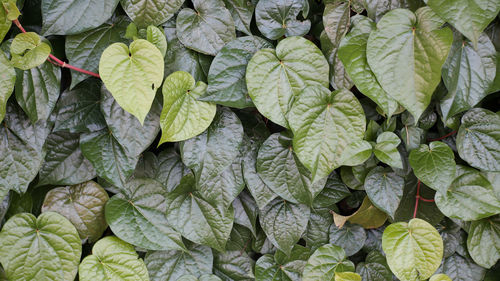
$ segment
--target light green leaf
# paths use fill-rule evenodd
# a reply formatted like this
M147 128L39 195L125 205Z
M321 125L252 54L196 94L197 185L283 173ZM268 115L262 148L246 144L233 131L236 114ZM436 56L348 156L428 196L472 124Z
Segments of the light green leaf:
M474 167L486 171L500 171L500 116L486 109L476 108L467 112L462 118L462 123L459 129L456 140L458 152L461 158Z
M269 0L267 1L259 1L257 4L255 9L256 23L259 30L265 37L271 40L275 40L282 37L301 36L307 34L311 26L311 22L307 19L302 21L297 19L300 12L306 19L309 6L308 2L303 0L288 0L284 1L276 0Z
M340 43L338 51L338 56L344 65L346 70L356 86L363 94L375 102L389 118L395 113L398 108L398 103L384 91L377 80L368 63L366 50L368 38L370 34L375 28L375 24L367 18L361 15L358 15L352 18L352 27L350 31Z
M387 263L394 274L402 281L409 281L427 279L437 270L440 265L443 254L443 242L438 232L432 225L421 219L416 218L409 221L409 223L403 222L394 223L388 226L383 233L382 242L382 246L387 258Z
M327 176L335 169L343 164L340 162L342 154L350 142L358 141L363 139L366 123L363 109L361 105L354 95L349 91L344 89L332 92L327 88L320 86L309 86L303 90L294 102L289 113L288 121L294 135L293 140L293 147L296 154L300 161L312 172L312 182L316 181Z
M168 222L187 239L200 244L209 246L221 252L225 250L225 246L230 234L234 219L234 210L232 206L226 209L215 207L203 199L195 189L195 181L193 175L187 175L182 179L180 185L166 196L167 211L166 211Z
M182 43L187 47L201 53L214 56L223 48L225 44L236 38L234 22L230 12L226 9L222 0L193 0L194 10L190 8L185 8L181 10L177 16L176 25L177 35Z
M123 109L136 117L143 124L153 102L157 90L161 85L163 78L164 63L162 54L154 45L147 41L142 39L138 39L130 44L130 48L122 43L115 43L106 48L102 54L99 64L99 73L106 87L111 93L117 102Z
M33 32L19 33L14 39L10 47L10 52L12 57L11 62L14 67L24 70L27 70L43 64L48 57L51 51L51 47L46 43L42 42L42 41L39 35Z
M167 209L166 192L162 185L155 180L143 178L144 179L134 179L126 183L125 187L120 189L121 193L114 196L106 203L106 220L112 230L120 239L139 247L151 250L164 250L168 249L181 250L185 249L181 236L175 231L172 228L168 222L165 213Z
M314 199L321 191L324 188L327 178L325 177L313 182L311 173L307 169L299 160L293 151L291 137L289 133L283 132L271 135L261 146L258 153L256 165L257 171L260 177L269 188L284 199L294 203L302 203L311 206Z
M358 252L362 247L366 239L366 233L364 229L360 225L348 223L340 227L333 224L329 226L329 243L336 245L340 245L345 251L346 256L351 256Z
M177 12L184 2L184 0L169 0L165 1L161 0L120 0L121 5L127 14L134 22L139 28L145 28L150 25L158 26L168 20Z
M249 98L245 78L246 70L248 62L257 51L264 48L271 48L274 46L260 37L252 36L246 36L237 38L224 46L217 55L210 66L208 77L208 86L207 91L199 100L216 103L221 105L239 108L243 108L253 106L252 100Z
M266 234L268 239L279 249L289 256L293 247L299 240L306 229L310 213L310 209L305 205L292 203L279 198L277 198L272 201L262 210L259 217L262 228Z
M428 0L427 5L434 10L433 11L467 37L472 42L474 47L477 47L479 38L481 33L500 11L500 3L495 0L487 0L483 1L471 0L458 0L454 1L438 0Z
M151 280L177 281L181 276L186 275L200 276L212 272L213 256L211 249L209 247L190 243L192 244L187 245L187 251L172 250L168 251L150 251L146 254L145 261Z
M354 270L354 264L347 259L344 250L338 246L330 244L326 244L317 249L310 257L304 269L302 281L334 281L336 271Z
M99 280L122 281L149 281L148 272L144 263L135 251L134 246L127 243L114 236L108 236L95 243L92 249L92 254L84 258L79 267L79 275L80 281L94 281Z
M477 104L488 94L496 74L496 51L494 46L486 34L481 34L476 48L460 34L457 31L454 35L454 40L448 57L443 67L443 80L449 93L441 100L441 110L443 114L443 118L446 119L471 108Z
M48 136L45 144L47 151L44 162L39 172L39 177L38 186L47 185L69 185L78 184L92 179L96 177L96 171L90 162L82 154L79 144L80 136L77 134L62 132L55 132Z
M80 238L77 231L73 225L63 216L53 212L42 213L37 219L34 215L27 213L18 214L10 218L5 224L0 235L0 246L2 250L0 253L0 261L4 269L9 280L24 281L34 280L47 281L59 281L74 280L77 273L79 263L82 250Z
M97 27L102 24L112 16L114 11L118 4L119 0L111 0L96 2L92 0L81 0L77 1L69 0L43 0L41 6L41 10L43 21L41 33L45 36L50 35L63 35L78 34Z
M165 57L167 49L167 41L165 36L163 30L162 30L155 26L151 25L147 27L147 40L153 44L160 50L161 54Z
M370 142L363 140L359 140L349 143L345 148L341 155L340 162L342 165L351 166L355 166L360 165L367 161L372 155L373 148Z
M454 154L452 150L447 144L437 141L433 141L429 145L423 144L417 149L412 150L409 157L409 162L414 172L415 176L425 184L433 189L445 194L449 186L455 177L456 165L454 159Z
M160 119L160 125L162 129L162 137L159 143L182 141L197 136L207 129L216 114L216 105L214 104L197 100L206 92L207 86L204 82L196 82L189 73L182 71L178 71L171 74L166 78L162 87L164 104Z
M263 49L258 51L252 58L248 64L247 68L246 77L248 92L259 112L274 122L284 127L288 127L287 116L294 99L297 96L301 93L306 86L313 85L320 85L328 87L329 83L328 69L329 69L328 63L319 49L310 41L301 37L289 37L279 42L275 50L269 49Z
M16 80L16 73L14 68L8 60L4 53L0 51L0 123L3 121L6 111L7 102L13 91Z
M84 183L71 186L58 187L49 191L45 197L42 207L42 212L56 212L67 218L76 228L82 240L92 243L96 241L100 238L107 227L105 219L104 208L106 203L109 199L108 195L102 187L93 181L89 181Z
M429 280L430 281L452 281L452 279L446 275L444 274L435 274L437 275L433 275Z
M467 248L470 255L475 262L481 266L486 268L490 268L495 265L500 258L500 216L496 216L477 221L473 221L470 226L467 241Z
M0 42L3 41L3 40L5 36L8 32L9 31L12 24L12 22L8 17L7 12L4 8L3 10L3 4L0 10ZM17 1L15 0L6 0L8 1L2 1L2 4L5 2L15 3Z
M419 8L415 13L404 9L396 9L388 12L377 24L377 29L370 34L367 45L367 60L378 81L387 94L408 110L417 121L430 102L432 95L441 78L441 68L445 61L453 39L453 34L449 28L440 28L444 22L428 7Z
M377 158L381 161L389 165L394 168L402 169L403 167L401 156L397 148L401 142L400 138L395 134L391 132L384 132L377 137L377 142L374 148L374 153Z
M403 195L404 183L404 178L397 174L389 167L384 168L380 166L378 166L371 170L366 177L364 182L364 186L367 194L373 204L386 213L393 219L400 202Z
M361 277L359 274L352 272L335 272L335 281L361 281Z

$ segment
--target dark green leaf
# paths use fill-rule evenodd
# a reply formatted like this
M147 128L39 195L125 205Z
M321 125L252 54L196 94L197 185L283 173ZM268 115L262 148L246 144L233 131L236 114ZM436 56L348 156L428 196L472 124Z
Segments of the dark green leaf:
M315 251L308 260L303 272L303 281L330 281L334 280L336 271L354 270L354 264L346 259L346 255L343 249L338 246L330 244L326 244Z
M364 186L368 196L373 204L386 213L393 219L400 202L403 195L404 183L404 178L395 173L391 168L385 168L378 166L369 172L364 182Z
M467 257L463 257L458 254L454 254L444 260L442 266L439 271L440 271L446 274L454 281L463 281L478 280L482 280L486 272L486 270L474 263L471 259Z
M335 225L331 225L329 229L329 242L332 244L337 245L343 248L347 256L351 256L358 252L363 246L366 239L366 233L364 229L360 225L356 224L350 224L348 223L340 228Z
M495 265L500 258L500 219L499 215L494 217L488 218L477 221L473 221L471 224L467 241L467 248L473 260L478 264L486 268L490 268Z
M13 91L16 80L16 73L14 68L8 60L4 53L0 51L0 73L3 73L0 77L0 122L2 122L6 113L7 102Z
M255 8L255 1L243 0L223 0L227 9L230 11L234 21L236 30L240 31L247 34L247 35L251 35L250 26L253 15Z
M308 1L300 0L269 0L265 1L259 1L256 6L255 11L257 27L265 37L271 40L275 40L282 37L301 36L305 35L309 30L311 26L310 20L306 20L302 21L297 19L298 15L302 12L303 18L307 17L309 6Z
M165 22L174 15L184 2L184 0L169 0L165 1L159 0L119 0L122 6L127 14L134 22L137 26L141 28L145 28L150 25L156 26L161 24Z
M395 134L391 132L384 132L377 137L377 142L374 148L374 153L377 158L381 161L389 165L394 168L403 169L403 165L400 153L397 148L401 142L400 138Z

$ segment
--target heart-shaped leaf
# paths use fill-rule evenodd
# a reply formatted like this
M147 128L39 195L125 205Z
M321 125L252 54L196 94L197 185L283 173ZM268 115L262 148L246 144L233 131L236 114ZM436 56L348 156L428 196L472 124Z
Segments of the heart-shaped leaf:
M296 154L300 161L312 172L312 181L316 181L327 176L335 169L342 165L340 161L343 152L349 143L361 140L363 139L366 123L363 109L361 105L354 95L349 91L344 89L331 92L329 89L322 86L309 86L303 90L295 100L289 113L288 120L294 135L293 140L293 147Z
M486 268L492 268L500 258L500 216L496 216L494 217L488 218L477 221L473 221L470 226L469 233L467 240L467 248L473 260L478 264Z
M124 188L120 189L121 193L114 196L106 203L106 220L113 232L121 239L132 244L146 249L155 250L176 249L181 250L186 249L179 234L173 230L167 219L165 213L167 209L166 192L162 185L154 180L145 179L134 179L128 182ZM137 227L130 228L131 221Z
M354 264L348 260L346 260L346 255L343 249L338 246L330 244L326 244L316 250L309 259L304 269L302 281L331 281L335 279L335 272L338 271L354 270Z
M282 37L301 36L305 35L309 30L311 26L311 22L307 19L302 21L297 19L297 16L302 12L303 17L306 18L309 10L309 2L302 0L287 0L283 1L279 0L258 1L255 9L256 23L259 30L265 37L271 40L275 40Z
M161 85L163 78L164 63L162 53L151 43L143 39L139 39L131 43L129 47L122 43L115 43L106 48L101 56L99 64L99 73L106 87L111 93L117 102L123 109L136 117L143 124L153 102L157 90Z
M335 245L339 245L344 249L346 256L351 256L358 252L362 247L366 239L366 233L364 229L360 225L356 224L352 224L348 223L348 224L338 227L332 224L329 229L329 242Z
M404 182L404 178L397 174L390 168L385 168L378 166L370 171L366 177L364 182L364 186L367 194L373 204L386 213L392 218L394 219L395 213L403 196Z
M23 213L15 215L8 220L0 233L0 247L3 249L0 254L0 261L4 269L9 280L50 280L59 281L74 280L77 273L79 263L82 250L80 238L76 229L66 218L59 214L52 212L47 212L42 214L37 219L34 215L27 213Z
M328 87L329 83L328 75L329 71L328 63L321 52L313 43L306 39L301 37L289 37L280 41L275 50L269 49L262 49L257 52L248 63L246 77L248 92L259 112L274 122L284 127L288 127L287 116L295 96L298 96L307 85L320 85Z
M159 143L182 141L196 136L206 130L213 120L216 113L216 108L215 104L197 100L206 93L207 86L204 82L196 82L189 73L182 71L178 71L171 74L166 78L162 87L164 104L160 118L160 123L162 130L162 137Z
M432 225L421 219L416 218L409 221L409 223L403 222L394 223L388 226L384 231L382 239L382 246L387 258L387 263L394 274L402 281L408 281L428 278L439 268L443 254L443 242L438 232Z
M84 183L72 186L59 187L51 190L46 195L42 208L42 212L56 212L67 218L76 228L82 240L87 240L91 243L97 241L102 235L107 226L105 219L104 207L109 198L105 190L99 185L93 181L89 181Z
M453 34L449 28L440 28L444 23L429 7L422 7L414 13L404 9L396 9L388 12L377 24L377 29L370 34L367 44L367 60L378 81L387 94L408 110L417 121L429 104L433 93L440 81L441 75L441 68L445 61L453 39ZM408 64L415 67L408 68Z
M384 132L377 137L377 142L374 148L374 153L377 158L381 161L389 165L394 168L402 169L403 167L401 156L397 148L401 142L400 138L395 134L391 132Z
M251 35L250 26L255 8L255 1L237 0L224 0L226 8L230 11L234 21L236 30L240 31L248 35Z
M121 5L127 14L134 22L137 26L141 28L145 28L150 25L157 26L165 22L173 16L181 7L185 0L142 0L138 1L134 0L120 0Z
M263 281L292 280L301 280L303 270L307 260L310 255L310 251L306 248L296 244L288 255L280 251L276 251L275 255L266 254L258 259L255 266L255 279Z
M114 236L108 236L95 243L92 249L92 254L84 258L79 267L79 275L80 281L105 280L124 280L149 281L148 272L143 260L139 258L138 254L135 251L134 246L127 243Z
M42 41L39 35L33 32L19 33L14 39L10 47L10 52L12 57L11 62L14 67L24 70L30 69L40 65L46 61L51 51L51 47L46 43Z

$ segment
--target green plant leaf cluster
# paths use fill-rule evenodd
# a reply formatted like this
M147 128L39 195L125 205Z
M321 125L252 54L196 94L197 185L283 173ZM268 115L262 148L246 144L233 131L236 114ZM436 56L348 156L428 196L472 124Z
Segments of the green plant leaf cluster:
M498 281L500 274L500 4L499 0L107 0L0 0L0 281L425 281Z

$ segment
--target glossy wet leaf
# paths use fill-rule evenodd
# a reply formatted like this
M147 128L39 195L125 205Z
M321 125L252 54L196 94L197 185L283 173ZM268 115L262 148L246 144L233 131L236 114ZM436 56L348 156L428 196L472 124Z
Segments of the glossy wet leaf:
M182 43L187 47L201 53L214 56L220 51L225 44L235 39L235 27L233 19L230 12L226 9L222 0L193 0L194 10L190 8L185 8L181 10L177 16L176 25L177 35Z
M151 250L165 250L170 249L181 250L185 248L180 234L176 232L168 221L165 213L168 208L165 189L159 182L149 179L135 179L126 183L125 187L120 189L120 193L112 197L106 204L106 220L113 232L121 239L127 242L140 247ZM133 222L134 227L130 227L130 222Z
M249 62L247 67L246 78L248 92L259 112L275 123L288 128L287 116L295 97L299 95L306 86L313 85L321 85L327 87L329 84L328 71L328 63L319 49L313 43L302 37L289 37L280 41L275 50L271 49L263 49L258 51Z
M408 110L417 120L429 104L434 90L440 82L441 68L445 61L451 45L453 37L451 30L447 27L441 28L444 23L429 7L422 7L414 13L404 9L396 9L388 12L377 24L377 29L370 34L367 45L367 60L378 81L387 94ZM408 65L415 65L409 69ZM379 48L383 45L387 47Z
M301 13L304 17L307 17L309 6L308 1L298 0L287 0L283 1L279 0L268 0L266 1L259 1L256 6L255 11L256 23L259 30L265 37L271 40L275 40L281 37L302 36L309 32L311 25L310 20L298 20L297 17Z
M361 277L359 274L352 272L335 272L335 281L361 281Z
M342 271L347 270L354 270L354 264L346 259L346 255L344 251L341 247L334 245L330 244L326 244L315 251L308 260L303 273L303 281L329 281L334 280L336 270Z
M119 105L126 111L134 115L142 125L153 102L157 90L161 85L163 78L163 71L164 67L162 53L151 43L142 39L138 39L128 46L122 43L115 43L106 48L102 53L99 64L99 73L106 87L111 93ZM123 79L124 75L127 78Z
M16 80L16 73L14 67L10 63L4 53L0 53L0 94L0 122L2 122L6 113L7 102L13 91Z
M207 129L215 116L216 110L216 104L197 100L198 98L206 93L207 85L202 82L196 82L190 74L182 71L178 71L171 74L166 78L162 87L164 104L160 118L160 125L162 129L162 137L159 143L168 142L173 142L187 140L200 134Z
M332 244L341 246L344 249L346 256L351 256L358 252L362 247L366 239L366 233L364 229L360 225L356 224L347 224L340 227L335 226L337 225L331 225L329 229L329 242Z
M159 28L151 25L147 27L147 40L152 43L160 50L161 54L162 54L164 58L168 47L166 38L163 31Z
M127 14L134 22L137 26L141 28L145 28L150 25L157 26L165 22L175 14L181 7L185 0L165 0L167 1L159 0L120 0L121 5Z
M404 222L400 222L389 225L385 230L382 239L382 243L383 249L386 254L388 264L393 273L401 280L413 280L429 278L439 267L443 254L443 242L437 230L430 224L423 220L415 218L409 221L409 223Z
M150 280L148 276L148 272L143 260L139 257L134 248L134 246L127 243L114 236L108 236L95 243L92 249L92 254L84 258L79 267L79 276L81 281L101 280L146 281Z
M290 281L301 280L303 269L310 254L308 249L296 244L288 257L284 253L278 250L273 256L269 254L264 255L257 260L255 267L255 280L268 281L279 281L277 280Z
M248 35L251 35L250 26L255 8L255 1L239 0L223 0L227 9L230 11L234 21L236 30L240 31Z
M404 183L404 178L397 174L390 168L385 168L378 166L369 172L365 179L364 186L368 196L373 204L393 218L403 195Z
M48 212L40 215L38 218L31 214L27 213L18 214L9 219L0 233L0 245L3 250L0 254L0 260L5 270L8 279L24 281L33 280L51 280L58 281L73 280L77 274L78 266L82 249L80 238L77 231L73 225L63 216L53 212ZM38 247L31 247L36 244Z
M82 240L87 240L90 242L95 242L100 238L107 227L104 215L104 208L106 203L109 199L108 195L102 187L93 181L90 181L71 186L58 187L49 191L45 197L44 203L42 207L42 212L56 212L67 218L76 228Z
M51 51L51 47L46 43L42 41L39 35L33 32L29 32L18 34L14 39L10 47L10 52L12 57L11 62L14 67L24 70L27 70L38 66L45 62L49 55Z
M377 158L381 161L389 165L394 168L402 169L403 167L401 156L397 148L401 142L400 138L395 134L391 132L384 132L377 137L377 142L374 148L374 153Z
M412 150L409 157L409 161L416 176L424 183L428 186L444 194L455 177L456 166L452 149L444 143L435 141L430 143L429 145L423 144L417 149Z
M316 181L325 177L342 164L340 160L344 151L349 144L363 139L366 123L363 109L360 103L350 91L346 90L339 90L332 92L328 89L321 86L311 86L306 88L300 94L294 102L288 116L289 124L294 134L293 141L293 149L299 159L312 172L312 181Z
M500 258L500 217L497 216L492 217L472 222L469 230L469 234L467 240L467 248L473 260L478 264L486 268L492 268Z
M486 270L478 265L469 257L463 257L456 253L449 257L444 260L441 268L442 272L448 275L452 280L457 281L480 280L484 277Z

